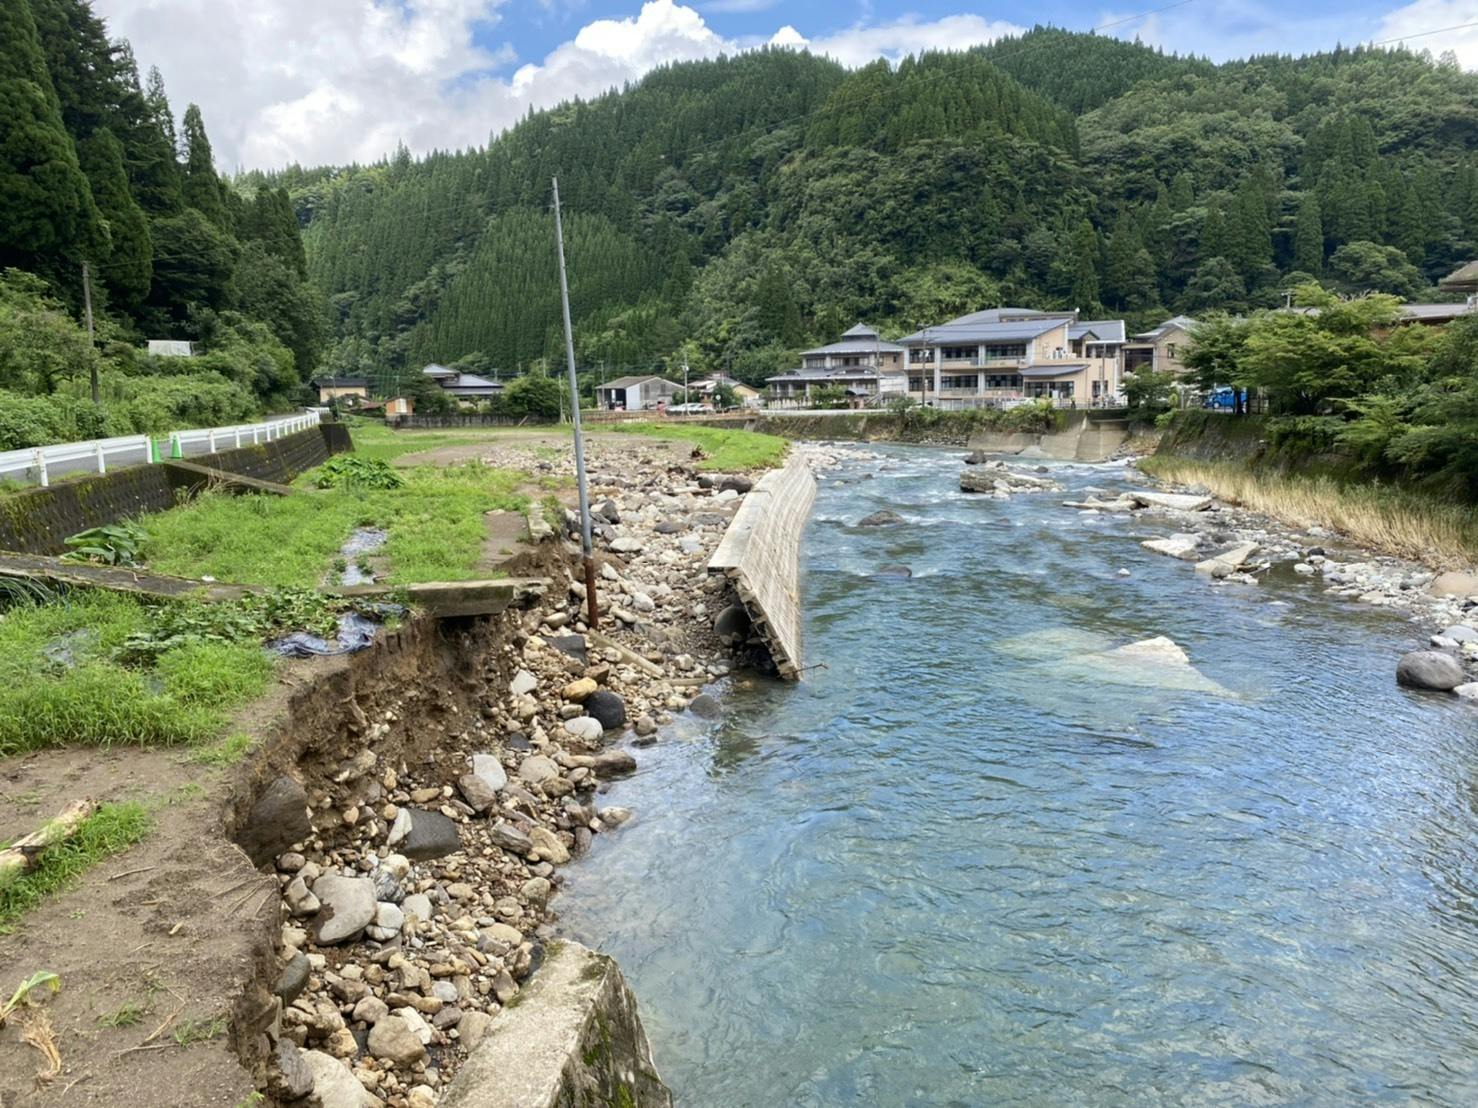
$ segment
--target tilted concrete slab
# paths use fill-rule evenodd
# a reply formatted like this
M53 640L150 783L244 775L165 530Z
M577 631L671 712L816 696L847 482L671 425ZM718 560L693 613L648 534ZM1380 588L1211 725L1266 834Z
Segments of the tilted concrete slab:
M722 573L732 579L754 627L766 645L781 677L795 681L803 669L799 589L799 542L816 496L816 481L802 458L793 455L784 467L766 474L745 497L708 564L709 573Z
M649 1043L637 1014L636 1001L613 959L572 942L553 943L543 964L508 1006L499 1011L440 1101L441 1108L571 1108L600 1105L627 1108L670 1108L673 1099L654 1066Z
M67 586L107 589L157 599L226 602L269 591L265 586L202 581L154 573L140 569L65 562L57 557L0 552L0 577L30 580ZM446 618L497 614L512 606L525 607L544 595L550 583L547 578L507 578L458 582L434 582L404 585L373 585L321 590L327 595L349 598L384 599L407 603L435 618Z
M168 469L190 476L199 478L201 484L214 484L239 492L257 492L283 496L298 495L301 491L290 486L226 471L201 464L179 460L172 460L164 464Z

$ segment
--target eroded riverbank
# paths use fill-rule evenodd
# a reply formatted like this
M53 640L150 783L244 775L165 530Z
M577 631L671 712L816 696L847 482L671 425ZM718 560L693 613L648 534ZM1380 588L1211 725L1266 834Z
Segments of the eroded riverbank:
M570 869L561 912L568 933L616 954L635 985L657 1056L680 1104L1128 1103L1395 1100L1464 1104L1478 1091L1472 981L1478 958L1466 892L1475 857L1473 707L1453 697L1400 689L1394 660L1432 633L1403 610L1357 603L1280 561L1253 585L1219 582L1139 545L1185 529L1166 513L1081 513L1059 501L1146 487L1116 467L1049 466L1067 492L992 500L959 492L959 452L880 447L826 475L803 552L808 661L822 663L795 689L740 677L721 684L722 721L680 720L608 798L637 812L628 827ZM1131 680L1081 658L1163 634L1226 696ZM857 526L880 509L903 517L893 526ZM1330 558L1358 562L1325 539Z

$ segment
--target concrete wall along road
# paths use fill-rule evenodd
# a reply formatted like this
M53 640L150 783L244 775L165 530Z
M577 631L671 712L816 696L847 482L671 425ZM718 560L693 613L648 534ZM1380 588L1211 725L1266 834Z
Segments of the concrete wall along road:
M190 458L189 466L175 466L168 462L137 465L103 474L61 481L53 485L0 496L0 550L31 554L56 554L66 551L65 538L80 532L147 513L169 509L210 481L205 469L282 484L326 460L331 454L353 449L346 428L338 424L322 424L316 427L259 445Z
M800 539L816 496L816 481L801 458L793 455L784 467L766 474L745 498L708 565L711 573L722 573L731 578L757 632L765 642L781 677L795 681L803 667L799 588L799 553Z

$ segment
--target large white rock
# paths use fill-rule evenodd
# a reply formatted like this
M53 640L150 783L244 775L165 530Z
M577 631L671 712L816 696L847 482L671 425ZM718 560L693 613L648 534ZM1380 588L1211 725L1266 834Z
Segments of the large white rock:
M1259 548L1257 543L1249 541L1237 544L1228 550L1196 564L1195 572L1217 578L1222 578L1239 571Z
M491 791L498 792L507 786L507 773L499 759L491 754L480 753L472 755L472 774L480 779Z
M510 682L510 692L515 696L525 695L534 691L538 685L537 679L526 670L520 669Z
M1141 543L1142 548L1183 560L1194 560L1200 545L1200 536L1193 534L1175 534L1166 538L1146 540Z
M314 1050L301 1052L301 1059L313 1075L313 1100L324 1108L382 1108L383 1101L369 1093L359 1082L345 1063L329 1054Z
M323 906L315 923L315 940L320 945L331 945L357 936L373 921L378 907L374 883L370 878L347 877L339 874L324 874L313 884L313 893Z

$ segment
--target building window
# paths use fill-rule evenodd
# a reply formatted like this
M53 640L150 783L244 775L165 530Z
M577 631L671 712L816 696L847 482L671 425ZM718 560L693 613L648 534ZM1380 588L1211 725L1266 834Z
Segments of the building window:
M1173 360L1176 358L1176 353L1177 347L1175 343L1167 343L1166 348L1167 358Z
M943 347L940 354L944 360L958 361L963 360L973 361L977 357L978 347L974 346L956 346L952 347Z
M992 344L985 346L985 358L995 360L1024 358L1026 353L1025 344Z
M977 388L977 377L973 375L958 375L954 376L942 376L941 385L942 389L973 390Z
M910 391L914 391L923 392L925 387L925 379L922 377L914 377L910 376L908 383L908 387Z

